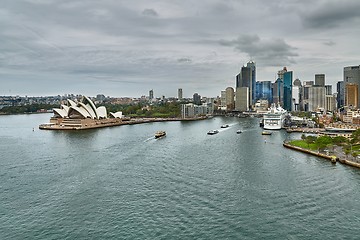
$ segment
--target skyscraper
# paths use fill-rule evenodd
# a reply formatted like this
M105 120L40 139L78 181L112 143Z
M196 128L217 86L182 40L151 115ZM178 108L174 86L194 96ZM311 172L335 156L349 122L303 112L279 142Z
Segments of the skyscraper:
M283 108L289 111L291 111L292 103L292 87L293 73L292 71L288 71L284 73L283 78L284 95L283 104Z
M249 92L248 97L249 97L249 101L248 101L250 106L254 104L256 97L256 91L255 93L256 85L256 71L255 62L251 61L249 61L246 66L242 67L240 72L236 77L236 88L245 87L247 87Z
M293 83L292 90L292 110L295 111L299 111L301 110L300 105L302 99L301 96L302 87L301 82L299 79L295 79Z
M344 81L338 81L337 84L337 104L338 108L340 108L344 106L345 100L345 96Z
M179 100L183 99L183 93L182 88L179 88L178 91L178 98Z
M358 85L354 83L348 83L346 84L345 93L346 91L345 100L345 105L349 107L351 109L357 109L359 105L358 104Z
M236 88L236 94L235 109L242 112L244 111L248 111L249 109L249 88L247 87L238 87L240 88Z
M152 100L154 97L153 93L153 89L152 88L149 92L149 100Z
M349 67L344 67L344 79L343 79L345 83L344 90L345 88L345 95L347 95L346 90L346 85L349 83L353 83L357 85L358 87L358 92L360 92L360 66L347 66ZM360 97L358 94L358 98L357 102L359 103L360 101ZM353 88L352 86L351 89Z
M226 91L226 109L229 111L234 110L235 105L234 100L234 89L231 87L227 87L225 91Z
M270 103L273 101L272 94L272 85L271 81L257 81L256 84L256 96L255 101L260 100L267 100L269 104Z
M194 93L193 96L193 103L196 105L201 105L201 97L198 93Z
M315 74L315 85L321 86L325 86L325 74Z

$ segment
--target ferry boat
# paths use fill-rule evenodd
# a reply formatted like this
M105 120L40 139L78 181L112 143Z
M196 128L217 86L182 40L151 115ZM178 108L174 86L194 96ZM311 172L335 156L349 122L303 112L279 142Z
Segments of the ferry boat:
M160 138L166 136L166 132L164 131L157 131L155 134L155 138Z
M262 135L271 135L273 133L268 131L264 131L263 130Z
M263 119L263 124L264 124L263 128L269 130L279 130L284 127L285 116L287 115L287 111L281 107L279 106L275 106L275 104L272 104L268 112L264 114Z
M211 130L206 134L211 135L213 135L219 133L219 131L217 130Z

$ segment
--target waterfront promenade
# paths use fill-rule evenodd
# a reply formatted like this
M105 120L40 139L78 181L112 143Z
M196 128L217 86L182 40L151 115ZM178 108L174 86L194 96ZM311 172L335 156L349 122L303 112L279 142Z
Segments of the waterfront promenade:
M81 130L98 128L119 126L124 125L129 125L147 123L154 122L177 121L192 121L208 119L210 117L204 116L205 117L183 118L135 118L129 119L131 118L123 119L118 118L100 119L75 119L53 118L50 119L50 123L40 124L38 129L47 130Z
M329 160L333 163L339 162L343 164L355 167L360 168L360 163L353 160L348 159L341 151L342 150L337 149L332 155L324 153L322 153L318 151L314 151L307 149L302 148L300 147L294 146L286 142L284 142L283 145L284 147L309 154L323 158Z

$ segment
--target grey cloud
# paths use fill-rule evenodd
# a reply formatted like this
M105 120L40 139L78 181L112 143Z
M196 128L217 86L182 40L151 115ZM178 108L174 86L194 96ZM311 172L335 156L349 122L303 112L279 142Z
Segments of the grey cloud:
M224 46L232 47L241 52L248 54L249 58L254 59L257 61L270 66L287 65L292 64L297 62L292 58L299 55L295 52L296 48L289 45L282 39L277 39L263 40L257 35L240 35L237 39L231 40L220 40L219 43Z
M322 43L325 45L330 46L334 46L336 43L334 41L330 40L327 41Z
M188 63L192 61L190 58L180 58L176 60L179 62L182 63Z
M302 19L304 26L307 27L316 29L321 28L334 28L338 26L349 22L355 20L360 20L360 2L356 0L351 0L349 1L325 1L321 4L310 9L300 15Z
M158 13L153 9L143 9L145 10L141 13L146 16L157 17L158 15Z

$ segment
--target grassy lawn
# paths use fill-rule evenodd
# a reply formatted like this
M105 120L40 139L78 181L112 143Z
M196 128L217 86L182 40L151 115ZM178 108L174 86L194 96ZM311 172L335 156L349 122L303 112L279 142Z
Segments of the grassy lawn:
M294 141L290 141L289 144L295 146L300 147L306 149L317 151L318 149L317 144L314 143L308 144L304 141L302 140L292 140Z

